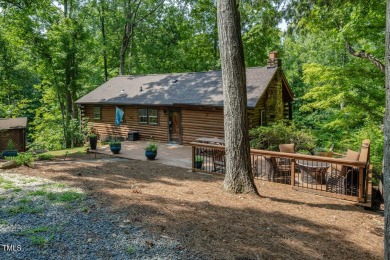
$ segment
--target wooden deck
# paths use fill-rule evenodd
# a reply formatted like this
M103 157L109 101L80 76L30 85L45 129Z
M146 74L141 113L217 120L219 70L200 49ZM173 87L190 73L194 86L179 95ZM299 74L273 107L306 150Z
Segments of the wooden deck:
M372 175L372 165L369 164L369 151L367 161L360 161L299 154L293 153L286 153L262 150L251 149L251 154L252 170L254 177L266 181L290 185L293 189L318 194L329 197L352 201L360 205L371 208L372 185L371 181ZM213 155L225 150L223 145L216 145L192 142L193 165L192 170L195 171L224 174L224 167L215 168L213 159ZM289 170L281 170L276 168L273 162L274 160L288 161ZM203 158L203 163L201 168L195 168L195 158L200 156ZM333 171L339 166L345 167L347 173L343 176Z

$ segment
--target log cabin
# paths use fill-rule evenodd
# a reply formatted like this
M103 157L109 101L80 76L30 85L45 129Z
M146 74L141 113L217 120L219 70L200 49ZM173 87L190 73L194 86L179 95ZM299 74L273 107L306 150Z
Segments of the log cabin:
M221 70L204 72L161 74L134 76L119 76L111 79L75 102L80 106L82 118L87 119L101 140L105 140L117 137L134 140L134 133L139 139L150 140L157 140L162 142L182 144L186 145L198 138L203 137L224 138L224 123L222 77ZM267 67L246 68L247 102L247 110L250 128L265 124L276 120L292 118L292 109L293 93L280 66L281 62L276 52L271 52ZM116 107L125 112L119 126L115 125L116 115Z
M0 152L6 149L10 141L15 145L15 149L19 152L23 152L26 151L26 136L27 120L26 116L21 118L0 118Z

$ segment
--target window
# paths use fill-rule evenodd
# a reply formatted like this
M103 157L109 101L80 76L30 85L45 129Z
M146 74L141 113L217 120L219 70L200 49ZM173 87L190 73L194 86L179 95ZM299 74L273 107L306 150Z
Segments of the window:
M261 110L260 123L261 126L265 126L266 124L266 112L265 110Z
M147 124L148 122L148 112L147 114L148 110L146 109L139 109L139 123L142 124Z
M156 109L139 109L139 122L140 124L144 124L157 125L158 123L158 110Z
M157 125L158 123L158 116L157 109L148 109L148 117L149 121L148 119L149 124Z
M101 107L99 106L95 106L93 110L93 118L96 119L101 119Z

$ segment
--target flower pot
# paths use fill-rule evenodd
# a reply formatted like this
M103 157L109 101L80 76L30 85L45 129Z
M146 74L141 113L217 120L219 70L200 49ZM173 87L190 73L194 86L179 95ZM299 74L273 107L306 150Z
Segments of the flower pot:
M202 167L203 161L195 161L195 165L194 165L196 169L201 169Z
M110 144L110 149L113 154L118 154L120 152L121 148L121 144Z
M157 154L157 151L153 152L154 151L145 151L145 156L146 156L148 160L154 160Z
M17 150L3 150L1 156L2 154L3 159L5 157L12 157L17 156L18 152Z
M91 137L90 135L89 140L90 144L90 148L93 150L96 150L97 146L97 136L93 136Z

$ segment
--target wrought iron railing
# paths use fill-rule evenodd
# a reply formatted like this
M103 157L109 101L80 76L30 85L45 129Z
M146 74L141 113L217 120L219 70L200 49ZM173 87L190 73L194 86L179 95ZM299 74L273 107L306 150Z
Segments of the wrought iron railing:
M358 202L367 206L371 206L371 172L372 166L366 161L362 161L348 160L340 158L332 158L292 153L286 153L263 150L251 149L252 172L255 178L260 180L290 185L295 189L317 193L327 196ZM192 144L192 167L193 171L197 171L221 174L225 174L225 150L223 145L217 145L194 142Z

